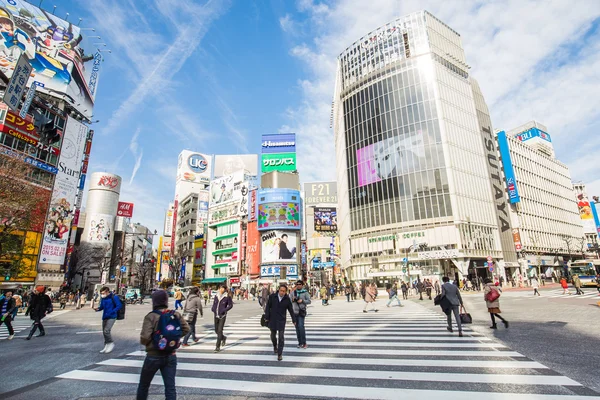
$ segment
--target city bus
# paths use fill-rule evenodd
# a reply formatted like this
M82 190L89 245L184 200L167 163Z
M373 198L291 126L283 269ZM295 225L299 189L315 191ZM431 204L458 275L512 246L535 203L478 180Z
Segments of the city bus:
M569 267L569 272L570 276L578 275L580 280L583 287L590 286L596 287L596 276L600 271L600 260L576 260L578 261L573 261Z

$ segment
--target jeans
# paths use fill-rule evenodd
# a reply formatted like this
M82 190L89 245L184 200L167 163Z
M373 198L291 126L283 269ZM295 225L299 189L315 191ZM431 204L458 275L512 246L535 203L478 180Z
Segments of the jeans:
M389 307L391 303L395 300L397 301L399 306L403 306L402 305L398 297L396 296L398 295L393 295L389 300L387 304L388 308Z
M187 344L190 337L192 337L195 342L196 338L196 327L195 327L197 320L198 313L196 312L191 322L189 322L190 330L190 332L186 335L185 336L183 340L183 344Z
M305 316L296 315L297 322L296 325L296 330L298 342L299 345L306 345L306 335L304 321L305 323Z
M452 314L453 312L455 318L457 327L458 327L458 331L461 332L462 331L462 327L459 312L459 306L457 305L452 305L451 309L449 309L446 315L447 315L447 320L448 326L451 330L452 328Z
M111 331L116 321L116 319L107 319L102 321L102 326L104 339L104 343L106 344L113 343L112 337L111 335Z
M6 316L3 321L0 322L0 326L4 323L8 329L9 335L14 335L14 330L12 326L11 321L12 320L11 316Z
M408 299L408 291L402 291L403 297L403 299Z
M176 393L175 378L177 366L177 358L175 354L171 355L161 356L153 356L147 355L143 365L140 377L140 380L137 391L137 400L146 400L148 397L149 386L157 371L160 369L165 389L165 400L176 400Z
M285 329L279 330L279 331L271 329L271 335L270 335L273 346L273 347L277 349L277 351L278 355L282 355L285 341L284 339L284 335ZM278 331L278 339L276 336Z
M222 342L226 340L226 336L223 333L223 331L226 319L226 316L219 318L218 319L216 315L214 318L215 333L217 334L217 339L216 348L220 348Z
M179 306L182 310L183 308L181 301L182 300L175 300L175 310L177 310Z
M350 294L348 294L350 293L346 294L347 300L347 302L350 302Z

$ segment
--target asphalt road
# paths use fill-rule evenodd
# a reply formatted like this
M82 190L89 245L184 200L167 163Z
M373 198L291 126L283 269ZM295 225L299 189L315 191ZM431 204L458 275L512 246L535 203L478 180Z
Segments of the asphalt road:
M257 325L261 310L256 302L244 301L238 302L228 316L228 346L224 352L213 356L212 316L207 309L196 330L206 335L199 344L179 351L178 391L180 399L277 399L296 394L302 399L341 398L411 398L420 399L442 397L446 399L461 398L472 393L490 399L557 399L594 398L600 391L600 377L597 371L600 360L599 308L596 297L561 297L554 289L542 290L542 296L534 298L530 292L505 292L501 298L502 315L510 321L510 329L489 330L489 320L482 293L464 294L465 303L474 320L463 343L457 343L458 337L447 337L439 309L430 302L411 299L404 308L386 308L383 299L378 300L379 313L362 314L362 300L349 304L338 298L327 308L316 302L307 319L309 351L295 348L293 327L286 329L286 349L282 364L274 360L266 331ZM144 349L138 343L140 323L151 306L128 306L126 320L118 322L112 332L117 345L110 355L99 354L103 344L100 315L89 308L70 311L46 321L48 336L25 341L26 331L19 332L13 341L0 340L0 352L4 366L0 386L0 399L131 399L135 391ZM152 398L163 398L161 384L151 387ZM468 363L483 363L483 369ZM451 382L456 373L461 374L456 382ZM583 384L579 386L567 378Z

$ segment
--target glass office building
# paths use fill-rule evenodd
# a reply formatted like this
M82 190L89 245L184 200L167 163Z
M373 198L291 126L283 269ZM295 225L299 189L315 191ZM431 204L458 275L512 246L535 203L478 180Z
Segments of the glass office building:
M503 262L498 220L480 123L460 35L428 12L422 11L396 20L370 33L350 46L339 56L333 114L336 150L339 200L338 225L341 239L342 263L350 280L376 279L382 281L422 277L438 277L444 273L460 277L489 270L488 257L497 271Z

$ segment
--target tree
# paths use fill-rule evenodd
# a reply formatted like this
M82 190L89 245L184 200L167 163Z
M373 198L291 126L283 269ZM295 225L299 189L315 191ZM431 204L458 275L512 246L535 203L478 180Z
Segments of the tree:
M110 249L110 245L101 245L85 242L81 242L81 244L74 249L71 258L71 267L69 270L68 283L69 287L76 276L81 275L83 283L83 277L86 272L97 271L101 272L102 270L107 253Z
M581 254L582 255L582 259L585 259L586 257L587 245L587 239L584 235L584 237L578 238L577 241L579 251Z
M139 286L142 293L146 293L152 276L155 271L154 263L150 260L146 260L142 262L135 263L132 270L132 274L136 275Z
M50 190L32 182L32 178L38 173L37 169L17 158L13 158L0 154L0 261L3 261L4 266L10 265L11 273L17 276L20 270L20 255L23 245L23 240L14 237L24 231L42 232L44 228L44 223L51 194Z
M562 235L562 239L565 243L566 247L569 257L570 260L571 258L571 250L573 247L573 238L570 236L566 235Z

